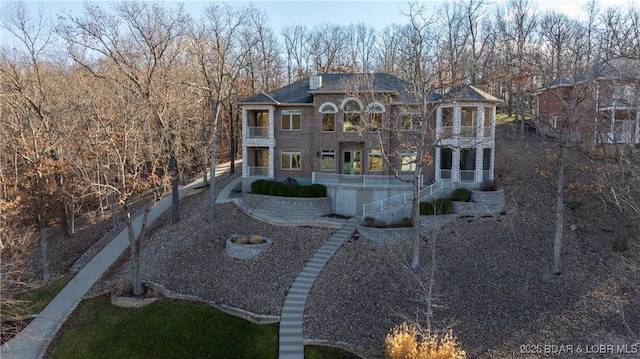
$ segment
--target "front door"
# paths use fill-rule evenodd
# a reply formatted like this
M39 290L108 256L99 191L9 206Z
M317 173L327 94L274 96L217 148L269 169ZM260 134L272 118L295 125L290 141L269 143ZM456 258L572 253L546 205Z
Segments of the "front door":
M361 165L362 151L358 150L343 150L343 174L354 175L362 175L361 169Z

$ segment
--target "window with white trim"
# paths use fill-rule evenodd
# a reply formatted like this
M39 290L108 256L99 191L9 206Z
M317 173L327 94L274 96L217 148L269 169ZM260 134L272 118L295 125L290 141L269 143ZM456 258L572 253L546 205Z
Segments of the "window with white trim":
M337 107L332 103L326 103L321 106L319 113L323 114L321 116L322 125L321 123L321 130L324 132L335 132L335 116L337 111Z
M402 130L407 131L419 131L422 125L422 120L419 113L402 113L401 116L401 126Z
M286 170L301 170L301 154L300 150L281 150L281 169Z
M382 155L382 151L380 150L370 150L368 156L368 170L371 172L379 172L383 170Z
M358 131L360 126L361 112L361 107L358 101L354 99L349 99L344 102L342 107L344 112L343 127L343 131L346 132Z
M281 118L282 122L281 127L282 130L297 131L301 130L301 110L282 110L281 114Z
M557 116L552 116L550 122L551 126L555 129L559 128L558 127L558 121L559 117Z
M384 106L378 102L374 102L369 104L367 108L368 116L368 121L367 126L368 130L373 131L380 131L382 128L383 113L385 112Z
M335 171L336 167L335 154L335 150L322 150L320 158L321 158L321 170L324 171Z
M401 154L401 171L406 172L411 172L415 171L416 167L417 157L417 153L414 151L403 151Z

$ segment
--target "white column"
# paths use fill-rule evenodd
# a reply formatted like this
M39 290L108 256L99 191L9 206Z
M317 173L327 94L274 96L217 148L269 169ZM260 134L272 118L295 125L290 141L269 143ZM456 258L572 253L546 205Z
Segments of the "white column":
M455 147L455 148L452 152L452 160L451 179L452 183L455 183L460 182L460 149L459 147ZM458 117L458 130L459 128L460 121L459 120L459 115ZM459 110L458 113L459 114Z
M242 107L242 124L241 122L242 130L242 177L249 177L249 164L248 149L246 145L246 138L248 135L248 117L246 108Z
M479 147L475 147L476 153L475 165L474 182L476 183L482 183L483 181L483 159L484 149Z

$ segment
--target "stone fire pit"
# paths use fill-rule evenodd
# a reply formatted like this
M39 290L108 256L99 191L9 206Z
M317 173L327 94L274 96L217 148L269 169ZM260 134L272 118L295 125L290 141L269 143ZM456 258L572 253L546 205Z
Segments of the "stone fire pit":
M257 235L231 235L226 242L226 251L229 256L236 259L247 259L256 256L268 248L272 243L272 239Z

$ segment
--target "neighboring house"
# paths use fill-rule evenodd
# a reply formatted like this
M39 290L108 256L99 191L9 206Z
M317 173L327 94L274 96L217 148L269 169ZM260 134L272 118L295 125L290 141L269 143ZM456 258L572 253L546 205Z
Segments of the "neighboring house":
M640 59L624 57L617 57L597 64L588 75L578 75L575 80L562 79L537 90L535 94L537 98L537 117L541 130L544 134L551 135L567 129L565 121L570 122L572 127L568 130L580 135L581 139L593 138L593 143L600 146L623 144L636 144L640 142L640 103L638 94L640 93Z
M457 186L477 187L484 181L493 179L495 147L495 110L498 99L471 86L463 86L444 95L433 93L415 96L413 84L384 73L369 74L331 74L315 75L268 93L261 93L241 101L243 139L242 144L244 191L249 190L251 182L258 178L295 179L300 183L313 182L326 184L334 200L334 212L348 215L363 214L362 205L410 191L417 159L415 144L423 126L428 126L430 135L429 151L433 159L432 163L423 170L423 186L447 180ZM428 111L421 110L419 98L426 98ZM341 198L340 204L336 204L335 198Z

